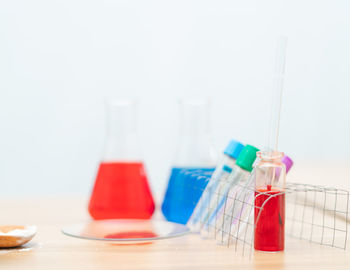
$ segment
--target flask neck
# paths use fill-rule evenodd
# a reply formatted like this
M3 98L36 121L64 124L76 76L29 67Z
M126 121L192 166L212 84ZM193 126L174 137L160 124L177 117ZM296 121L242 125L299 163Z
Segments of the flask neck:
M106 103L107 113L107 124L105 148L103 157L104 161L139 161L140 159L136 122L136 105L135 101L129 100L116 100Z
M200 167L210 167L214 166L213 148L212 147L210 130L209 109L209 101L205 100L185 100L180 103L180 113L179 136L179 145L175 161L178 165Z
M136 108L131 104L116 104L112 103L112 104L107 105L107 137L127 137L128 134L132 133L136 133Z

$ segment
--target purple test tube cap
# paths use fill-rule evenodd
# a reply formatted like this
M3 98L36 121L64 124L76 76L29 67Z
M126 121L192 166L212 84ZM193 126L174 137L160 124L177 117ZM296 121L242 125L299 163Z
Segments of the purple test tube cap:
M282 159L282 162L285 164L286 168L286 172L287 174L293 165L293 161L289 156L285 155L284 155Z

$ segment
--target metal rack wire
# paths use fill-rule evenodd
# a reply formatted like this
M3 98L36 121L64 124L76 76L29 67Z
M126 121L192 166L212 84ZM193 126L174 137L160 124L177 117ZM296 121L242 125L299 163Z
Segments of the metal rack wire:
M346 250L348 231L349 205L349 193L347 190L300 183L288 183L284 193L272 195L265 203L273 197L285 194L286 200L286 206L285 213L286 217L285 228L286 235L318 244ZM209 197L213 198L212 203L202 207L205 214L201 216L200 222L201 234L202 237L216 239L217 243L231 247L233 246L235 251L241 251L243 255L248 251L251 256L254 246L254 229L265 204L260 207L255 206L254 199L262 194L256 192L254 188L254 183L251 182L254 177L246 179L241 179L238 184L231 187L229 193L221 188L215 190L205 189L203 193L208 193ZM224 202L220 211L216 211L220 203L220 198L224 198ZM254 212L258 211L258 219L254 221Z
M347 190L308 184L292 183L287 185L288 194L287 213L291 214L287 216L289 228L285 231L291 236L311 242L323 245L337 248L346 249L348 229L349 193Z

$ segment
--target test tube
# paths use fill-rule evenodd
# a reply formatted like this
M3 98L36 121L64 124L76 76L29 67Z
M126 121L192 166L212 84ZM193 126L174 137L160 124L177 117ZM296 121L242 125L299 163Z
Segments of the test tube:
M255 191L254 214L254 246L255 250L271 252L281 251L284 250L285 218L285 189L286 167L282 161L284 154L281 152L274 151L272 152L258 152L257 154L259 161L255 167Z
M214 195L211 200L211 206L208 211L206 211L204 219L202 220L201 237L207 237L210 231L210 227L212 227L213 222L216 222L216 219L222 207L225 207L225 203L228 197L228 193L232 187L236 186L242 178L247 179L249 175L252 170L252 166L256 158L256 152L260 150L255 147L250 145L246 145L242 150L239 155L237 159L236 164L229 176L222 181L213 195Z
M219 184L226 181L225 179L229 176L232 171L232 168L235 166L236 160L244 146L244 145L239 142L235 140L231 140L223 152L223 156L221 161L215 170L207 186L203 192L201 197L194 210L191 217L186 225L191 229L192 232L198 232L201 227L201 220L203 220L206 213L210 208L210 203L217 189Z

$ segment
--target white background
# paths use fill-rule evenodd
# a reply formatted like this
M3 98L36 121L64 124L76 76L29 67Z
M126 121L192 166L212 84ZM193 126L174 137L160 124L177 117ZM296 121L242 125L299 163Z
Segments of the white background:
M276 34L285 34L289 40L288 46L285 87L279 148L294 158L297 167L308 162L332 163L350 160L350 75L350 15L350 1L211 1L95 0L91 1L73 0L34 0L30 1L2 0L0 7L0 195L5 196L47 194L89 194L102 150L105 133L105 115L103 100L107 97L133 97L139 100L139 127L144 156L154 192L160 197L165 188L177 138L177 99L181 97L209 97L212 102L212 128L213 140L219 152L231 137L261 147L265 145L269 111L268 102L272 73L273 39ZM330 179L334 183L348 180Z

